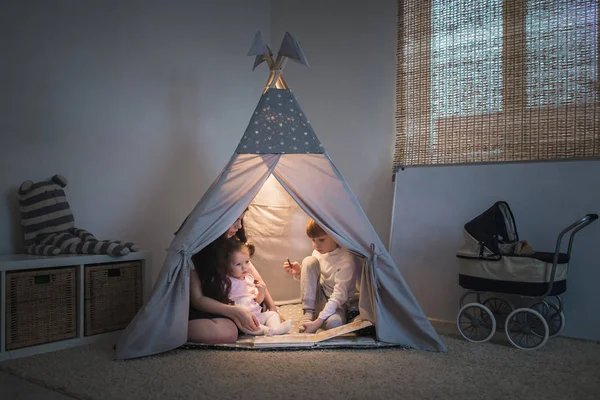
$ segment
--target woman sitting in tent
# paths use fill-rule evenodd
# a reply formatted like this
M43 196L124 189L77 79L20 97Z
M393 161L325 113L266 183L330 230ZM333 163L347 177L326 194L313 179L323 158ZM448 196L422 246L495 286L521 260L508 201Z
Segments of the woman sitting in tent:
M188 333L188 340L192 342L211 344L226 343L232 343L237 340L239 332L246 333L255 331L259 329L259 323L256 317L244 307L233 305L229 305L227 299L221 299L222 290L218 286L223 280L222 274L226 273L225 263L224 244L226 239L234 237L241 241L246 243L246 237L243 225L243 213L224 234L192 257L195 269L190 275L190 303ZM264 304L268 310L277 311L276 306L270 294L266 288ZM257 280L263 281L259 274L253 266L252 274Z

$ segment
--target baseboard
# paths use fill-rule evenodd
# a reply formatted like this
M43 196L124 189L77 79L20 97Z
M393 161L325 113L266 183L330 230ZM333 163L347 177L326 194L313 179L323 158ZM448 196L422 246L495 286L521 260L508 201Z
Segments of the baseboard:
M69 348L101 342L116 342L123 330L111 332L85 337L70 339L22 348L20 349L10 350L0 353L0 362L10 359L13 359L62 350Z

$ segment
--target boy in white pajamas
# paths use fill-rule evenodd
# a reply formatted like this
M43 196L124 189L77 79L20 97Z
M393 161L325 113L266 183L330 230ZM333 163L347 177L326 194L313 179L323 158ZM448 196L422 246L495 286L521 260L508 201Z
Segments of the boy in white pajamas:
M284 262L284 270L301 282L301 297L304 315L300 325L300 332L313 333L322 327L327 330L346 324L346 313L349 301L354 297L356 285L357 265L353 256L348 250L340 246L310 217L306 227L307 236L311 238L314 250L311 256L307 257L302 261L302 265L296 262Z

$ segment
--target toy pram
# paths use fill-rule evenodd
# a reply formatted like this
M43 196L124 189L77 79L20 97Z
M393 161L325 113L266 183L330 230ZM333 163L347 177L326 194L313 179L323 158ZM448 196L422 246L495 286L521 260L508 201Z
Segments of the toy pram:
M485 342L491 339L497 329L504 330L510 342L517 348L531 350L542 347L550 337L556 336L563 328L565 324L562 301L559 295L566 291L567 270L575 234L598 218L598 214L589 214L564 229L558 236L554 252L534 252L526 241L520 241L512 212L506 202L500 200L480 215L464 225L464 245L456 252L459 259L459 285L468 291L460 298L460 310L457 316L457 326L463 337L471 342ZM489 292L517 295L535 301L530 307L515 309L507 298L495 295L488 297L482 302L482 295ZM560 253L562 237L571 230L567 253ZM476 295L477 302L463 304L468 295ZM550 301L547 297L555 297L557 302Z

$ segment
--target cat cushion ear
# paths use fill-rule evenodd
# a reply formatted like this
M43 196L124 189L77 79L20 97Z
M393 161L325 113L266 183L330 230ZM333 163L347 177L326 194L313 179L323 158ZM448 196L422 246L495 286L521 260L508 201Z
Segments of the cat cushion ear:
M64 176L57 174L52 177L52 181L54 182L63 188L67 186L67 180Z
M31 190L33 183L31 180L27 180L23 182L20 187L19 190L21 194L24 194Z

